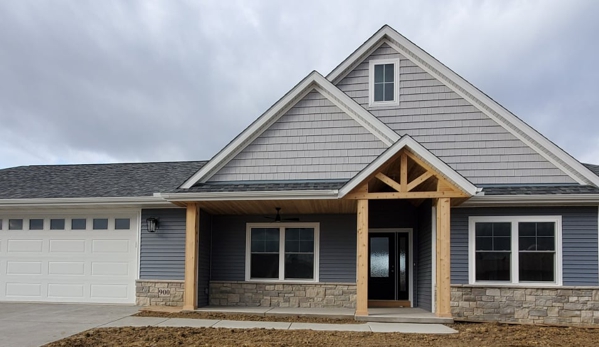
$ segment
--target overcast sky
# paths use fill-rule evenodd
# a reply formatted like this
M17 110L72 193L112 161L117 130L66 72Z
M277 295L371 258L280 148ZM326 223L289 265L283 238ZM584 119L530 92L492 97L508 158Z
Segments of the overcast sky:
M383 25L389 24L580 160L599 164L599 1L502 1L283 1L81 1L44 1L0 0L0 167L39 164L194 160L209 159L313 69L325 75Z

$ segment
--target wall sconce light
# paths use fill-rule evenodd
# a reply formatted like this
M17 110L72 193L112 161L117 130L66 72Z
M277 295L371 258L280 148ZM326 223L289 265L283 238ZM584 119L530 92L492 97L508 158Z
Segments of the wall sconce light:
M156 232L157 228L158 228L159 222L157 218L156 218L151 217L146 219L147 227L147 231L152 233Z

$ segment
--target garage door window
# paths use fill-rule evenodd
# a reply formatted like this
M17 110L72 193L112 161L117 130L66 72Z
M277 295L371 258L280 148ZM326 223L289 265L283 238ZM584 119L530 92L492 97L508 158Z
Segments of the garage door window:
M23 228L23 219L9 219L9 230L22 230Z
M43 230L44 226L44 220L42 219L30 219L29 222L29 230Z
M94 219L93 222L93 229L96 230L107 230L108 228L108 219Z
M64 230L65 228L65 220L63 219L51 219L50 222L50 229L53 230Z
M126 218L116 218L115 221L115 230L129 230L130 228L130 219Z
M74 230L85 230L86 228L86 219L72 219L71 222L71 229Z

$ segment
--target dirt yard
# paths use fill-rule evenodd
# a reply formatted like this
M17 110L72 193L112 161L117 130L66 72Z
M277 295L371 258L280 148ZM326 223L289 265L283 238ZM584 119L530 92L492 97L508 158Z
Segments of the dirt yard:
M485 323L458 323L450 326L460 332L452 335L433 335L386 333L336 332L311 331L301 330L290 331L254 329L176 328L148 327L136 328L105 328L92 330L46 345L46 347L56 347L60 346L79 347L153 346L157 347L178 346L266 346L279 347L302 346L332 346L355 347L388 346L440 346L444 347L465 346L599 346L599 329L592 329L512 325Z
M282 322L295 322L312 323L335 324L362 324L363 322L356 321L353 317L341 319L320 317L312 317L290 316L285 317L269 316L268 317L251 314L237 314L225 313L203 312L178 312L174 313L150 311L141 311L133 316L146 317L182 318L201 319L232 320L239 321L259 321Z

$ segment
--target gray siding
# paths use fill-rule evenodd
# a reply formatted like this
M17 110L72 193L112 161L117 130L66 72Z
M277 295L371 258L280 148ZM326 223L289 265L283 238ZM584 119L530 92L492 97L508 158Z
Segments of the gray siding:
M184 280L185 256L185 227L186 213L185 209L142 209L140 257L140 279ZM159 227L156 233L148 233L145 220L150 217L159 218Z
M320 222L320 282L356 283L356 214L347 215L310 215L288 216L286 217L299 217L301 222ZM212 280L219 281L245 281L245 259L246 223L263 223L267 221L261 216L229 216L213 215L213 225Z
M383 44L337 84L340 89L401 135L408 134L462 175L475 184L526 183L574 183L576 182L525 144L443 84L386 44ZM386 58L400 58L400 106L369 107L368 88L369 60Z
M451 223L451 278L452 284L468 284L468 216L515 216L538 215L562 215L562 222L563 284L573 286L598 286L598 212L597 207L549 207L527 208L452 208Z
M212 216L208 213L201 210L200 213L200 224L199 247L199 254L198 259L199 263L198 268L198 307L207 306L209 303L208 291L210 278L211 240Z
M282 180L297 179L348 179L352 177L383 152L386 147L382 142L318 92L312 91L300 101L210 179L212 181Z
M417 271L416 275L416 303L417 307L430 311L432 311L432 235L432 210L430 200L421 205L418 211L419 222L418 237L414 248L418 250L418 259L415 258Z

